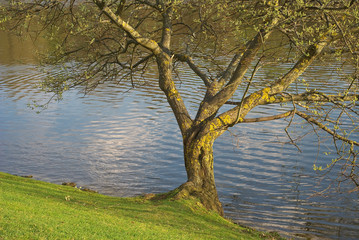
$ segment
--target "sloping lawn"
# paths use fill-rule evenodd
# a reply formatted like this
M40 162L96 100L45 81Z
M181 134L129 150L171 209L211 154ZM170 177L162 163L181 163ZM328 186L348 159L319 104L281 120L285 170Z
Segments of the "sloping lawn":
M0 239L110 239L207 239L275 239L276 235L267 234L244 228L230 222L211 212L206 211L199 203L194 200L179 201L165 200L146 200L142 198L121 198L107 196L95 193L85 192L73 187L52 184L31 179L19 177L0 172Z

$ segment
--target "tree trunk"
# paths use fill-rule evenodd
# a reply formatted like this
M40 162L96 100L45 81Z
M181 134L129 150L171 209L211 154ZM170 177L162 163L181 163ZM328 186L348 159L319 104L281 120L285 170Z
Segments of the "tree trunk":
M218 213L223 216L223 211L222 206L219 200L215 184L213 168L213 141L223 132L221 120L219 123L210 125L202 122L197 125L194 124L189 115L182 99L172 79L172 58L166 54L157 56L157 60L159 73L159 85L162 91L166 94L168 103L169 103L176 118L183 137L185 167L187 172L188 181L176 190L179 190L175 197L176 198L186 198L190 196L194 196L200 199L202 203L207 209L216 211Z
M180 190L176 197L182 198L190 196L194 196L200 199L202 203L207 209L216 211L218 213L223 216L223 210L222 205L219 200L215 184L213 165L213 144L215 139L218 134L212 132L200 137L198 133L196 137L184 140L184 152L185 166L187 173L188 181L179 188Z

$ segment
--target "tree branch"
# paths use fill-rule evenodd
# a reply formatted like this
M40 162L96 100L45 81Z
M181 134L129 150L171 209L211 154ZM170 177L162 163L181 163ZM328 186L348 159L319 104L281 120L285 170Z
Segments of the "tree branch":
M201 71L195 64L190 56L186 55L179 54L175 54L174 57L178 60L182 62L186 62L191 69L200 77L206 86L206 87L210 87L211 83L206 74Z
M247 94L252 83L253 79L260 67L260 63L262 58L260 58L254 68L254 70L253 70L250 78L246 88L243 94L242 99L240 103L239 108L237 115L237 118L235 122L238 122L238 119L240 115L240 112L242 108L244 100Z
M310 45L307 50L297 62L290 71L277 81L271 85L270 90L268 93L270 95L274 95L279 93L288 88L288 86L298 78L308 67L320 53L321 53L325 46L326 46L333 40L330 35L322 38L322 40L315 44Z
M267 121L275 120L283 118L285 118L292 115L295 111L296 110L292 110L281 114L276 115L267 117L253 118L244 119L240 122L243 123L253 123Z
M298 115L304 119L308 122L313 124L317 126L321 129L333 136L336 139L340 140L349 144L359 146L359 142L351 140L336 133L323 124L312 117L306 114L295 109L284 113L272 116L266 117L257 118L241 119L240 122L243 123L254 123L258 122L269 121L278 119L285 118L294 114ZM230 119L228 114L226 115L222 114L222 115L212 120L209 126L211 126L209 128L213 130L218 130L220 129L224 131L228 128L228 122L230 122Z
M329 36L325 36L318 42L309 46L306 52L288 72L281 78L274 82L271 86L255 92L250 95L244 99L242 103L236 107L220 115L219 117L227 116L231 119L227 122L229 122L231 127L237 123L241 122L248 112L255 107L259 105L263 105L276 102L283 102L283 99L274 96L282 92L301 75L328 44L338 38L331 35L327 35ZM318 98L325 99L329 102L332 99L326 98L324 94L321 95L323 96ZM291 97L286 101L291 101L294 99ZM314 99L318 97L313 95L311 98ZM351 100L355 100L357 96L356 97ZM243 108L239 106L244 106Z
M236 53L238 54L235 54L230 63L227 67L227 69L220 75L216 77L219 78L220 78L219 83L220 86L222 86L226 83L225 82L229 80L229 79L232 75L236 68L236 66L238 63L242 55L243 54Z
M215 114L221 106L223 106L232 96L235 92L242 81L244 76L258 52L263 45L264 41L270 36L271 30L266 31L262 30L248 43L248 46L238 63L236 68L226 86L214 95L212 95L217 89L219 85L213 84L207 91L207 95L209 98L205 99L198 112L196 118L196 120L200 121L206 118Z
M155 55L153 54L151 54L143 58L136 63L132 66L133 69L136 68L143 63L147 61Z
M321 129L325 131L331 135L335 138L353 145L359 146L359 143L355 141L351 140L348 139L336 133L327 127L323 124L312 117L304 113L299 111L295 111L295 114L301 117L310 123L312 123L316 125Z
M126 22L119 16L114 13L109 7L105 5L103 1L97 0L93 0L95 4L99 7L108 18L119 27L125 31L129 36L142 46L148 49L154 53L156 55L160 54L162 53L162 49L160 47L157 42L151 39L144 37L138 32L130 25Z
M349 94L344 96L336 95L326 95L322 93L314 91L315 92L308 92L299 94L289 95L274 96L267 101L263 102L261 105L290 102L292 101L301 102L305 101L306 102L339 102L358 101L359 99L359 95L357 94ZM231 101L227 101L226 104L232 105L236 105L240 106L242 102Z
M166 8L162 14L163 19L162 34L161 44L165 49L169 51L170 50L172 31L172 21L171 23L172 11L173 11L171 6L167 7L164 5L166 4L162 4L162 8Z

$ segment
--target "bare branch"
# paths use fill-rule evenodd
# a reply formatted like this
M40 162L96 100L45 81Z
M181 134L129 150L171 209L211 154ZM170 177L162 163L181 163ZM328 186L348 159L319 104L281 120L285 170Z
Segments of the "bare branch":
M178 60L182 62L186 62L191 69L200 77L206 86L206 87L210 87L211 83L209 79L206 74L199 69L195 64L190 56L186 55L179 54L175 54L174 57Z
M126 2L126 0L121 0L118 6L115 14L117 15L121 15L125 6Z
M147 56L138 61L137 63L133 64L132 69L133 67L133 69L138 67L138 66L152 58L154 55L155 54L151 54Z
M335 138L353 145L359 146L359 142L358 142L351 140L348 139L336 133L332 130L330 129L322 123L318 121L312 117L304 113L299 111L295 111L295 114L301 117L306 120L310 123L312 123L316 125L321 129L325 131L331 135Z
M300 148L295 142L292 138L288 130L288 129L291 125L293 121L295 114L292 114L290 120L288 124L285 128L284 130L291 143L292 144L297 148L299 152L302 152ZM293 106L294 110L295 112L296 110L296 106L294 101L292 101Z
M144 4L149 6L157 10L159 10L158 0L156 4L151 2L147 0L137 0L136 2L140 4Z
M150 50L156 55L160 54L162 53L162 49L160 47L157 42L151 39L144 37L131 26L126 22L119 16L114 13L109 7L104 5L104 2L103 2L99 0L93 0L95 4L99 7L108 18L119 27L125 31L132 38L138 43L144 47Z
M256 64L253 71L252 70L251 78L250 78L244 93L243 94L242 99L240 103L238 112L236 121L234 122L238 122L242 106L242 105L247 94L249 90L250 85L251 86L253 79L260 67L260 65L259 65L261 61L262 57L261 57Z
M250 118L244 119L240 122L242 123L253 123L267 121L275 120L285 118L292 115L295 111L296 110L292 110L281 114L276 115L267 117L254 118Z
M270 90L269 95L274 95L279 93L288 88L288 86L296 80L308 67L320 53L321 53L325 46L327 46L333 39L329 36L325 37L323 37L321 41L315 44L310 45L308 48L306 53L301 57L290 71L277 81L270 87Z
M242 55L242 54L237 53L239 54L235 54L227 68L222 74L217 77L218 78L220 78L219 85L222 86L224 85L227 80L231 77L236 68L236 66L238 63Z

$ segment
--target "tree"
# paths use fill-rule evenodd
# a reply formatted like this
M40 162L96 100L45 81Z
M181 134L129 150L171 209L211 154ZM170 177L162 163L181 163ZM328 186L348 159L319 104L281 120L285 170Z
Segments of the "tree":
M47 64L64 69L62 75L45 79L42 84L43 90L54 93L54 98L61 99L63 91L82 86L85 92L95 90L98 85L108 81L117 82L127 80L135 87L145 72L156 70L158 74L158 83L174 114L183 138L184 159L188 180L170 194L175 198L198 197L205 207L223 215L222 207L218 198L213 171L213 142L229 128L240 124L289 118L291 123L296 115L332 136L338 155L325 169L329 170L336 165L342 167L341 180L351 180L359 190L357 154L358 141L350 140L351 133L357 131L358 115L356 102L358 97L359 44L358 40L359 24L359 4L354 0L261 0L251 1L217 0L93 0L88 2L72 0L46 0L20 1L14 0L3 4L1 18L2 25L14 32L27 33L34 38L45 37L52 41L53 49L45 59ZM299 77L315 61L325 63L328 59L352 68L352 74L343 80L343 85L336 94L327 94L307 86L306 92L298 92L289 86L299 81ZM176 85L176 67L180 64L186 65L188 71L193 71L203 82L203 98L194 117L190 115ZM291 103L292 109L281 114L252 119L246 118L247 114L256 107L263 105ZM257 79L256 74L262 65L279 65L285 63L292 63L285 74L278 75L276 79ZM353 124L349 130L342 126L342 118L352 119ZM241 101L230 101L237 91L242 93ZM287 131L291 143L295 143ZM313 166L317 170L323 167Z

